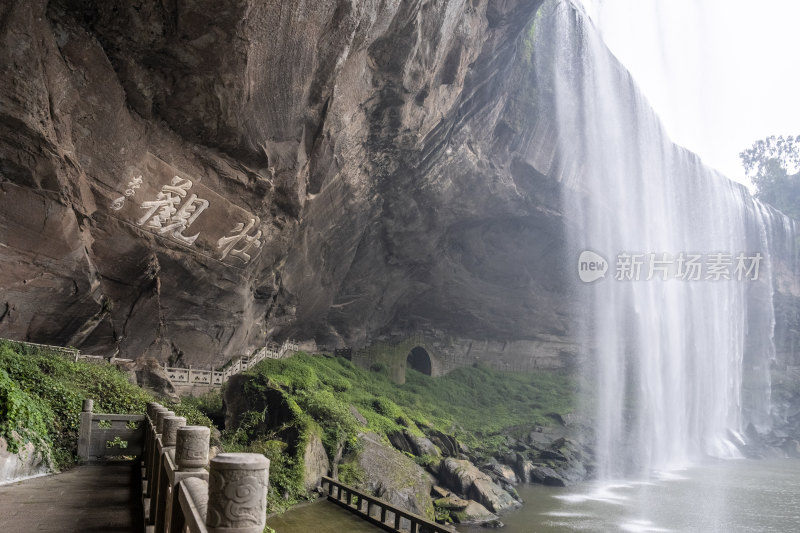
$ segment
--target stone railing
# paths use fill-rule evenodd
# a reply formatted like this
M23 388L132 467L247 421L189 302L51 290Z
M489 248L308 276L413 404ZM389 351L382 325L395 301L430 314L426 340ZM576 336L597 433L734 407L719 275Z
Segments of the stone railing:
M287 340L281 346L271 343L257 352L252 356L244 356L232 362L221 371L207 370L198 370L191 367L185 368L169 367L165 364L164 369L172 383L178 385L202 385L221 386L233 375L246 371L265 359L282 359L300 350L297 342L293 340Z
M79 349L74 348L51 345L40 344L10 339L0 338L2 340L33 348L57 353L75 362L80 360L90 362L132 362L132 359L124 359L111 356L107 357L94 355L82 354Z
M138 456L142 455L144 442L142 429L145 419L143 415L103 414L93 414L93 400L87 398L83 403L83 408L80 417L80 422L78 448L78 456L85 461L91 461L116 456Z
M149 403L144 425L143 484L143 501L147 530L157 533L262 533L266 523L266 500L268 484L269 460L260 454L242 453L222 453L208 461L210 430L206 427L185 425L186 421L157 403Z
M242 356L231 363L221 371L192 369L191 365L187 368L169 367L164 363L164 369L172 384L183 385L200 385L221 386L233 375L246 371L265 359L281 359L299 351L299 344L293 340L287 340L280 346L275 343L270 343L256 352L253 356ZM58 353L76 362L80 360L99 363L132 362L134 360L121 358L82 354L79 349L32 343L0 338L0 339L26 346Z
M322 480L323 491L327 489L328 499L362 518L387 531L399 533L453 533L453 530L419 516L403 510L387 502L364 493L323 475Z

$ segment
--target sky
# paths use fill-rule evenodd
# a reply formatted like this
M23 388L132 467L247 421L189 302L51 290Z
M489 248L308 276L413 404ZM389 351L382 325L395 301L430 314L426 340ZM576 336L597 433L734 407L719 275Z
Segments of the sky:
M609 48L628 69L662 120L671 139L698 154L705 163L737 181L750 185L744 174L738 154L757 140L770 135L800 135L800 70L796 56L799 52L800 0L581 0Z

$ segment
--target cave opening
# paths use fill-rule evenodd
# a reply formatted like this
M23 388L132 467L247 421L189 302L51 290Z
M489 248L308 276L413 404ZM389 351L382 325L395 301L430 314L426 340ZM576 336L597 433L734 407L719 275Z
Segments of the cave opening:
M417 346L410 351L407 357L407 367L411 368L417 371L430 376L432 373L432 366L431 359L428 353L424 348Z

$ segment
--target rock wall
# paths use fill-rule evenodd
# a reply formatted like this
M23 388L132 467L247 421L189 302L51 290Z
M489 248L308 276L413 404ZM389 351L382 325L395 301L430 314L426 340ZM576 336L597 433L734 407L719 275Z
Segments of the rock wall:
M11 482L15 480L38 475L43 475L51 472L52 468L49 458L44 456L41 452L37 451L32 443L28 443L19 446L20 450L16 453L9 452L5 438L0 437L0 484Z
M311 339L323 347L367 344L382 336L432 328L470 339L535 339L542 335L568 337L570 320L563 305L558 254L561 232L556 195L547 178L513 155L527 129L509 130L516 114L507 97L519 74L520 36L534 17L539 1L455 0L392 2L333 0L309 3L189 0L185 2L34 0L0 6L0 246L0 336L75 346L89 353L145 356L203 366L252 350L269 337Z
M570 365L576 355L572 335L580 321L566 270L560 186L580 179L581 161L558 152L547 87L537 81L532 58L538 0L323 0L311 3L248 0L159 2L152 0L35 0L0 5L0 337L76 346L86 352L132 358L150 356L170 364L215 365L263 345L265 339L293 337L325 349L390 342L420 333L435 337L455 367L480 359L511 368ZM798 320L793 295L779 318L779 329L790 334ZM780 347L793 361L797 341L794 334Z

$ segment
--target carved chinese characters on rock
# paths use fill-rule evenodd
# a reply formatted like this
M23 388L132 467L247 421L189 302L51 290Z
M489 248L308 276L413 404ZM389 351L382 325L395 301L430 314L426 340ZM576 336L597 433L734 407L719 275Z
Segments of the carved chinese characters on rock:
M141 175L140 175L133 178L128 182L126 190L124 191L124 195L119 197L115 199L111 206L112 210L118 211L124 207L125 201L127 197L131 197L135 195L136 190L141 186L143 179Z
M250 219L246 227L243 223L239 223L229 232L233 235L220 238L217 244L218 248L222 249L222 260L229 255L238 259L245 264L250 261L251 255L247 253L253 248L260 248L262 243L260 239L262 234L261 230L257 231L253 236L247 235L252 229L260 224L260 219L256 216L255 219Z
M155 200L142 202L141 207L147 211L136 223L141 226L145 225L163 235L168 235L173 239L191 246L199 235L187 236L183 234L209 205L207 200L198 198L195 193L184 200L192 186L191 181L174 176L169 185L164 185Z
M238 268L246 266L259 254L264 244L260 218L216 193L196 179L187 175L151 154L147 155L137 166L129 168L131 178L126 178L124 193L113 201L110 207L114 216L133 226L155 234L168 242L179 244L207 257Z

